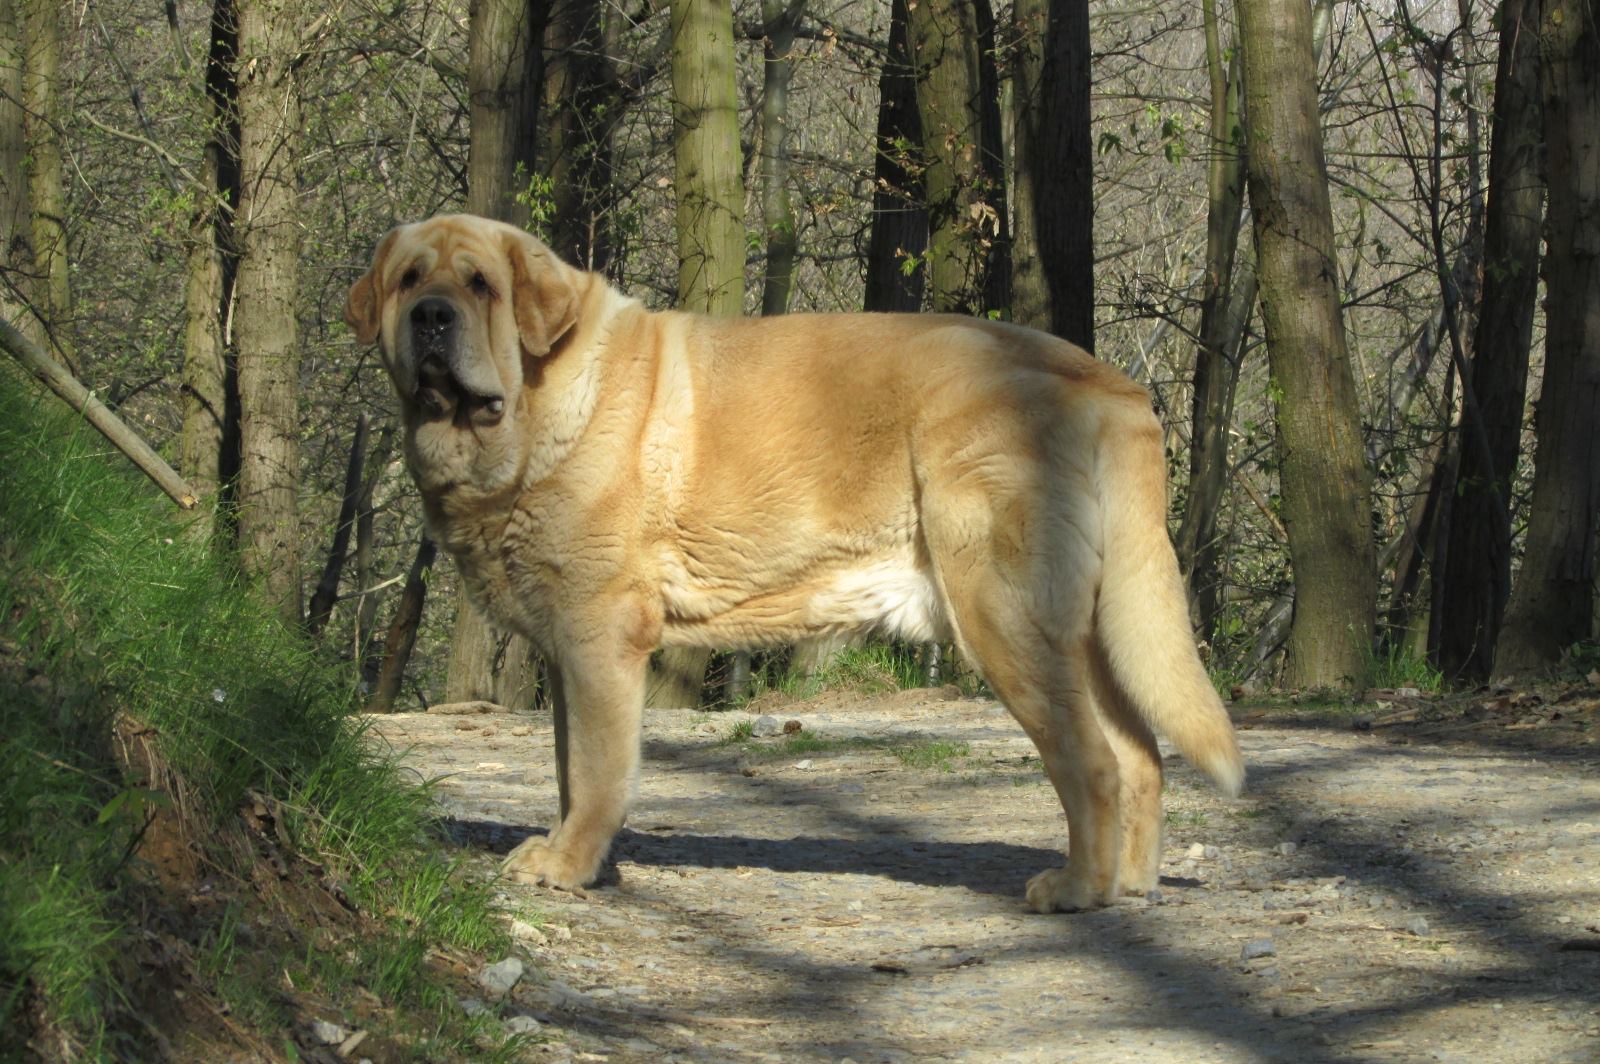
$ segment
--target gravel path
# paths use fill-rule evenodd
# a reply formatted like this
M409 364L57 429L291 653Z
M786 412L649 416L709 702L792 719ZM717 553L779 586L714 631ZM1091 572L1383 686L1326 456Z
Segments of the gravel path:
M517 927L530 969L506 1006L538 1017L551 1059L730 1061L1329 1061L1600 1062L1600 785L1594 748L1545 754L1485 745L1445 745L1335 727L1255 726L1240 732L1251 773L1246 798L1218 798L1185 763L1169 758L1165 860L1158 895L1093 914L1034 916L1021 903L1026 877L1059 861L1066 821L1021 730L995 704L920 690L868 699L841 695L769 711L804 723L798 738L735 739L734 729L748 714L647 713L645 767L635 812L615 851L620 879L583 897L517 888L511 903L543 911L543 930ZM538 717L398 714L373 723L426 776L446 775L437 794L462 837L491 859L550 818L556 796L549 723Z

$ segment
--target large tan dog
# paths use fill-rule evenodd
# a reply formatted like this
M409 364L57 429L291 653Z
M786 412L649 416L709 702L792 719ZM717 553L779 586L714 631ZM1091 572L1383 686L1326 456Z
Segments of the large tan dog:
M1197 657L1167 526L1161 430L1142 388L1068 343L1019 327L944 315L796 315L739 321L648 310L595 275L568 267L529 234L493 221L455 214L391 231L349 296L346 317L362 342L378 341L401 402L407 454L434 535L455 559L473 600L500 624L524 634L548 657L555 677L560 820L549 836L529 839L505 861L515 878L570 889L592 882L627 812L639 766L642 698L649 655L660 646L769 644L861 627L910 640L953 639L1036 744L1069 820L1070 863L1032 877L1026 899L1039 911L1084 909L1151 888L1158 875L1161 827L1158 729L1230 795L1239 791L1244 771L1231 725Z

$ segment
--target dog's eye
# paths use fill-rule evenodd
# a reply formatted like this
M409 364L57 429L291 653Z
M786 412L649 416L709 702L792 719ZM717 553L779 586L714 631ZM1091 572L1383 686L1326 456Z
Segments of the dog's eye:
M416 285L420 277L419 271L414 267L405 271L400 280L400 285L401 289L408 289Z
M481 296L492 296L493 292L491 287L487 280L481 272L475 272L469 280L469 288L475 294Z

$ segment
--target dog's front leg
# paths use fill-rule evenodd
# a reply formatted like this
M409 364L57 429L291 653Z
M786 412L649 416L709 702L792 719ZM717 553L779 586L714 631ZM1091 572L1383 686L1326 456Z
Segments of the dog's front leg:
M634 789L640 758L640 731L647 656L634 651L590 645L552 664L558 785L560 790L560 819L550 835L530 837L508 855L503 870L516 881L573 889L588 885L597 877L612 840L623 824Z

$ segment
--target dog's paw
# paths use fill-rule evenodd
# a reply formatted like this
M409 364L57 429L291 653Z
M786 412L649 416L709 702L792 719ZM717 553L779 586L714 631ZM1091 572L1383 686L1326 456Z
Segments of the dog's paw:
M1086 877L1075 875L1070 866L1066 868L1051 869L1036 875L1029 880L1026 890L1026 899L1030 907L1039 913L1074 912L1106 906L1112 904L1114 891L1097 889Z
M594 881L598 872L596 859L579 860L569 850L552 846L549 837L534 836L527 839L508 854L502 865L502 873L515 882L577 892Z

